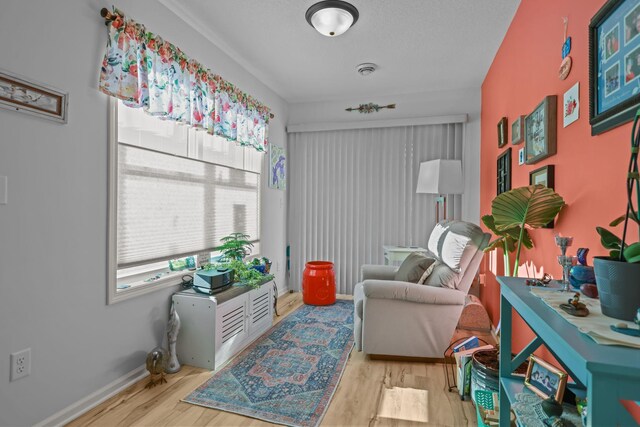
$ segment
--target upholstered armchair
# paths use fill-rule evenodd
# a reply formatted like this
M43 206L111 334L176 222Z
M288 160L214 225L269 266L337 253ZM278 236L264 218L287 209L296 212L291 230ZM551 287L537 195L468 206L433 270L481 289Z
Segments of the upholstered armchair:
M477 225L460 221L443 221L434 228L428 242L429 256L435 259L433 266L420 280L426 279L426 284L395 280L399 267L378 265L363 265L361 269L362 281L354 287L354 333L357 350L368 354L425 358L442 358L444 352L450 343L465 303L465 298L477 272L490 236L482 231Z

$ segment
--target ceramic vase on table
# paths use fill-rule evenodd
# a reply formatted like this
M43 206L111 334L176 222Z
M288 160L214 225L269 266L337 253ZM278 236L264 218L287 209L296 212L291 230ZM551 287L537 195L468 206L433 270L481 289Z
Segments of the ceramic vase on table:
M594 268L587 265L587 259L586 259L589 249L587 248L578 248L577 255L578 264L572 267L569 273L569 280L571 285L575 290L579 290L582 285L588 283L595 284L596 282Z

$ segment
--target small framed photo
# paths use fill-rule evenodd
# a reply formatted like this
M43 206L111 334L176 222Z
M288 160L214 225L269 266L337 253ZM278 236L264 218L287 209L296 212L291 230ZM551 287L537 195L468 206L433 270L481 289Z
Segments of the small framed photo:
M589 106L591 130L592 135L597 135L632 120L640 102L639 80L640 72L640 5L637 0L608 0L593 17L589 25Z
M0 108L22 112L58 122L63 123L67 123L67 112L68 94L44 84L33 81L1 69L0 70Z
M555 189L554 173L555 165L548 165L529 172L529 185L542 185L548 188ZM554 228L554 221L552 221L544 227L548 229Z
M522 165L525 164L525 150L524 148L520 148L518 152L518 165Z
M524 132L523 134L524 126L524 122L525 116L521 115L512 123L511 130L511 140L512 144L516 145L522 143L524 140Z
M507 118L503 117L499 122L497 126L498 134L498 147L500 148L506 145L507 143Z
M530 355L528 367L524 382L525 386L544 399L552 397L558 402L562 402L562 399L567 381L567 375L564 371L533 355Z
M511 190L511 155L512 151L510 147L498 156L497 163L497 193L498 195L504 192Z
M556 154L557 116L557 96L554 95L545 97L543 101L525 119L525 160L527 164L534 164L543 159Z

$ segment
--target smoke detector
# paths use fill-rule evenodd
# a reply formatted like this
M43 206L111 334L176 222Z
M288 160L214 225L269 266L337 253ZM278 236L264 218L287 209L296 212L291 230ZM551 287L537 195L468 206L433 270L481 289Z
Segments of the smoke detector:
M364 63L357 65L356 69L358 73L362 76L367 76L373 73L377 69L377 65L373 63Z

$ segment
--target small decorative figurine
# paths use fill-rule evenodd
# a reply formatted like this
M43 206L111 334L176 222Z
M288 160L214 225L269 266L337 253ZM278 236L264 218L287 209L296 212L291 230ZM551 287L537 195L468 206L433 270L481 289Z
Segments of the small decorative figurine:
M561 404L557 401L556 401L554 397L550 397L542 401L541 405L543 410L548 417L560 417L563 412L563 408Z
M584 317L588 315L589 311L584 303L580 302L580 293L576 292L573 297L574 298L569 299L567 304L560 304L560 308L569 314L579 317Z
M166 350L160 347L156 347L147 355L146 362L146 369L151 373L149 382L144 388L151 388L159 384L166 383L165 374L168 358Z
M174 304L171 305L169 320L167 326L167 334L169 349L169 354L168 363L166 369L166 373L172 374L178 372L181 368L176 352L176 346L178 333L180 329L181 323L180 318L175 309Z
M577 255L578 265L573 265L569 273L569 280L572 287L576 290L580 288L582 284L589 283L595 284L596 282L595 275L593 267L587 265L587 257L589 250L588 248L579 248L577 251Z

